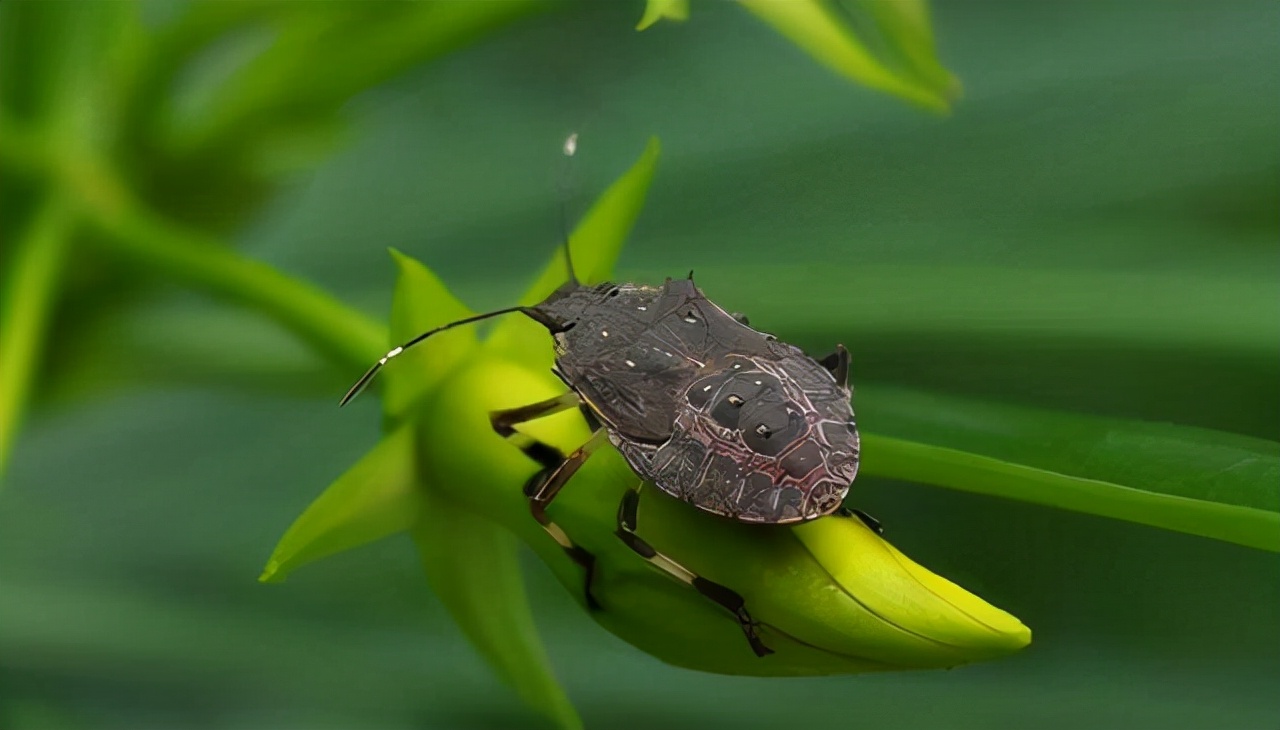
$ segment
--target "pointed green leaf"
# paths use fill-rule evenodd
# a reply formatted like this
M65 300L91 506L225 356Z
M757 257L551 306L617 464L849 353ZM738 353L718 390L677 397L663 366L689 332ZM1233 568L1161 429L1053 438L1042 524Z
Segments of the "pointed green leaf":
M655 170L660 151L659 140L655 137L650 139L644 151L635 164L600 196L570 236L573 263L578 277L585 283L596 283L608 280L627 236L639 215ZM510 317L496 326L487 344L502 352L522 359L530 357L532 353L544 353L535 359L540 366L551 367L552 351L547 344L545 329L525 317ZM567 280L567 269L563 250L558 250L550 263L520 301L524 305L537 304Z
M412 530L430 585L461 629L493 669L514 688L526 704L564 729L582 728L581 720L554 677L532 618L520 570L516 539L504 527L472 513L430 487L424 489L422 517Z
M428 330L474 314L452 294L436 275L418 261L392 248L391 254L400 272L394 293L390 323L390 347L395 347ZM478 342L473 328L459 327L438 334L400 355L387 366L382 375L385 381L384 412L392 416L400 415L432 385L469 354Z
M263 582L278 582L300 566L326 556L380 539L409 528L421 511L421 498L416 485L414 455L414 433L412 427L404 426L385 436L382 441L321 494L291 526L275 548L259 580Z
M746 9L773 27L816 60L851 80L869 87L892 94L935 111L948 111L950 101L937 90L910 76L899 73L879 61L831 3L821 0L738 0Z
M1131 521L1280 552L1280 443L1200 428L1032 409L887 388L869 387L859 391L856 402L862 422L874 425L874 433L863 438L863 473L970 491Z
M688 17L689 11L688 0L648 0L642 18L636 26L636 30L645 30L663 18L675 21L685 21Z
M867 13L871 17L886 42L899 57L905 70L917 76L923 84L952 98L959 94L959 80L943 67L937 56L937 50L932 28L928 3L924 0L844 0L845 5L854 11Z

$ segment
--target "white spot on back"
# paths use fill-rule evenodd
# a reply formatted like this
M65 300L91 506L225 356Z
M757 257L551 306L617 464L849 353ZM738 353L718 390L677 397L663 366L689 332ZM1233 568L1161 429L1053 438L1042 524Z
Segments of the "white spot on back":
M626 365L630 367L635 367L635 363L631 360L627 359L629 360L625 360Z
M604 337L608 337L609 335L608 331L606 330L602 330L601 332L601 336Z

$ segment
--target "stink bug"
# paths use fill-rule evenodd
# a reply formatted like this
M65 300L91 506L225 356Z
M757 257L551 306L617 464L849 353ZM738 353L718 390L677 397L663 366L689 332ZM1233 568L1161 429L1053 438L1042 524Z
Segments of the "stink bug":
M524 486L533 516L586 572L585 597L589 607L600 608L591 593L594 556L579 546L547 515L547 507L584 462L606 441L615 446L638 476L679 500L723 518L763 525L794 524L838 512L859 467L859 439L850 403L849 354L842 344L821 361L751 326L742 315L732 315L705 297L690 276L655 287L627 283L581 284L575 274L565 241L569 280L540 304L506 308L458 320L424 333L385 354L342 398L342 406L354 398L389 360L440 331L507 313L520 312L545 326L555 341L555 372L569 391L552 399L490 414L493 430L516 443L543 468ZM734 614L757 656L769 655L742 597L732 589L699 576L654 549L636 533L640 487L626 492L619 508L616 534L630 549ZM517 433L515 425L577 407L594 429L590 439L569 455ZM866 514L855 513L878 532L879 525Z

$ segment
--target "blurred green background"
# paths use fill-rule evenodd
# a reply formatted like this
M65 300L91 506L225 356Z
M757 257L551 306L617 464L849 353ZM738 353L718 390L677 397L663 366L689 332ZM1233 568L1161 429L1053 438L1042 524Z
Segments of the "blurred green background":
M392 245L430 264L473 309L507 305L543 263L558 239L559 140L582 133L569 208L575 215L657 135L665 152L644 213L619 266L622 278L650 281L694 269L709 296L812 352L847 343L858 387L902 386L965 397L1198 426L1275 440L1280 429L1280 157L1280 9L1273 3L939 1L933 7L942 60L965 84L952 116L936 117L839 79L736 6L695 1L689 22L634 31L641 3L579 4L532 16L444 58L401 74L350 102L344 146L318 168L297 173L233 235L244 253L311 280L382 319L395 275L385 250ZM480 662L426 588L411 543L401 536L325 560L272 587L254 581L279 534L319 491L377 440L375 402L339 413L333 403L353 374L327 364L276 327L160 280L94 299L93 312L60 311L45 382L0 490L0 728L520 728L537 722ZM1110 520L910 484L859 479L851 502L877 516L904 553L1016 615L1034 630L1034 643L1019 656L953 671L812 679L749 679L698 674L666 666L615 639L585 617L539 562L529 560L530 593L558 674L589 727L692 727L1071 728L1280 728L1280 563L1272 553ZM201 181L194 166L181 177L199 208ZM1238 326L1214 331L1198 325L1202 311ZM1165 300L1191 320L1159 318Z

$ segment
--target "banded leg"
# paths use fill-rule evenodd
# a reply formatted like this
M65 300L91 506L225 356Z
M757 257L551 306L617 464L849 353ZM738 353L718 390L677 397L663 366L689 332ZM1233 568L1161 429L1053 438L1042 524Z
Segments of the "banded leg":
M760 658L774 652L760 641L756 631L758 625L749 614L742 596L730 588L697 575L669 557L658 552L644 540L636 534L640 491L631 489L624 495L619 507L616 535L632 550L671 576L693 588L703 595L726 609L736 617L754 653Z
M528 456L536 461L546 470L556 468L565 458L559 450L519 432L514 427L518 424L552 415L579 405L580 399L572 390L558 396L539 402L516 408L494 411L489 414L492 428L496 433L512 442Z
M836 514L842 517L852 518L856 517L861 521L870 529L878 535L883 535L884 531L883 527L879 520L867 513L859 509L853 509L842 506L837 509Z
M594 570L595 556L572 541L562 528L551 520L545 511L558 493L594 451L607 441L606 431L597 429L588 441L568 456L560 459L559 463L534 475L525 486L525 493L529 500L531 514L573 560L585 569L584 594L587 606L594 611L600 608L591 591Z

